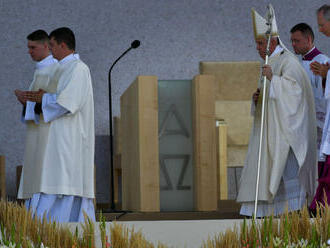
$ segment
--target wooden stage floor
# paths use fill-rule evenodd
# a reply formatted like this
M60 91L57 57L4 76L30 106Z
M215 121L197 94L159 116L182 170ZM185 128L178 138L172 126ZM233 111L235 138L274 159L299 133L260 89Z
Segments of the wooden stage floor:
M102 210L102 214L108 222L115 221L153 221L176 220L207 220L214 219L212 220L229 219L242 219L243 217L239 215L240 204L239 204L232 200L219 201L219 209L216 211L207 211L203 212L195 211L189 211L161 212L140 212L124 211L118 210L114 212L110 210L105 209L97 211L96 218L98 222L100 214Z

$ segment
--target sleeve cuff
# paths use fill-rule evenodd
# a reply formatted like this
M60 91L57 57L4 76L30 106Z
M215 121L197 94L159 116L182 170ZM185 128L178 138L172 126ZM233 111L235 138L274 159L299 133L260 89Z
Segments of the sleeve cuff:
M56 102L57 96L56 94L52 94L46 93L43 95L42 102L42 109L44 120L46 123L54 120L62 116L67 113L68 113L68 110L63 107Z
M24 122L29 120L33 121L37 124L39 124L39 117L40 119L39 115L36 115L34 110L36 103L34 102L27 101L26 106L24 118Z

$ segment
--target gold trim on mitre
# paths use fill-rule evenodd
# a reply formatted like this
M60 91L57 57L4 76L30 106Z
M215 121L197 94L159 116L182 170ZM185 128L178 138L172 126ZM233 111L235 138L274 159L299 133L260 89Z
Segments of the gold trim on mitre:
M267 20L263 17L253 8L251 9L252 15L253 28L255 40L266 37L266 32L268 31L269 25L267 24ZM270 10L268 11L271 11L273 16L272 22L272 26L271 35L276 37L279 36L278 30L275 17L273 6L269 5Z

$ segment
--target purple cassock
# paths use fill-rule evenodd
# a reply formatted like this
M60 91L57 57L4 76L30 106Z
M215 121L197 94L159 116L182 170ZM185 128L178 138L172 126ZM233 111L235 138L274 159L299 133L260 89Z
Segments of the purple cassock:
M326 160L323 162L318 162L318 174L319 178L318 180L319 184L316 191L314 198L310 206L310 211L315 212L317 207L317 203L324 206L326 202L329 206L330 200L330 156L326 156Z

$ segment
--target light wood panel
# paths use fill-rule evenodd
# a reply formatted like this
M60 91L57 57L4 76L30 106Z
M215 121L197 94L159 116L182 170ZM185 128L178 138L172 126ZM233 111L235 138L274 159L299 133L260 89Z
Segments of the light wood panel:
M217 174L216 151L215 116L215 97L214 93L215 85L215 80L214 76L208 75L197 75L193 80L192 94L193 96L193 122L194 144L194 163L195 161L194 176L195 186L194 191L195 209L198 211L213 211L217 209Z
M218 121L216 129L217 137L217 167L218 189L218 194L219 200L224 200L228 199L228 192L227 171L227 124L223 121Z
M251 114L251 99L244 101L216 101L215 104L215 115L217 119L222 119L227 123L228 127L228 145L247 145L248 143L253 121L253 118Z
M251 114L251 106L252 94L256 90L260 76L260 62L256 61L219 62L206 62L200 62L200 73L203 75L213 75L215 78L215 113L216 119L222 119L227 125L227 137L226 158L222 157L224 147L218 146L217 153L219 170L218 168L218 178L219 182L218 187L219 196L223 199L226 199L228 195L222 189L228 188L227 181L227 167L233 167L236 171L236 168L244 166L245 157L247 152L248 144L253 121ZM220 134L220 128L219 126L217 138L219 143L224 141ZM220 156L223 160L220 162Z
M233 100L235 101L250 100L252 95L255 91L257 87L260 75L260 62L256 61L248 61L226 62L206 62L200 62L200 73L203 74L214 75L216 83L215 86L215 100Z
M124 93L121 97L121 118L120 125L122 136L122 196L123 200L122 205L124 210L147 211L159 211L159 172L158 137L158 82L156 76L139 76Z

